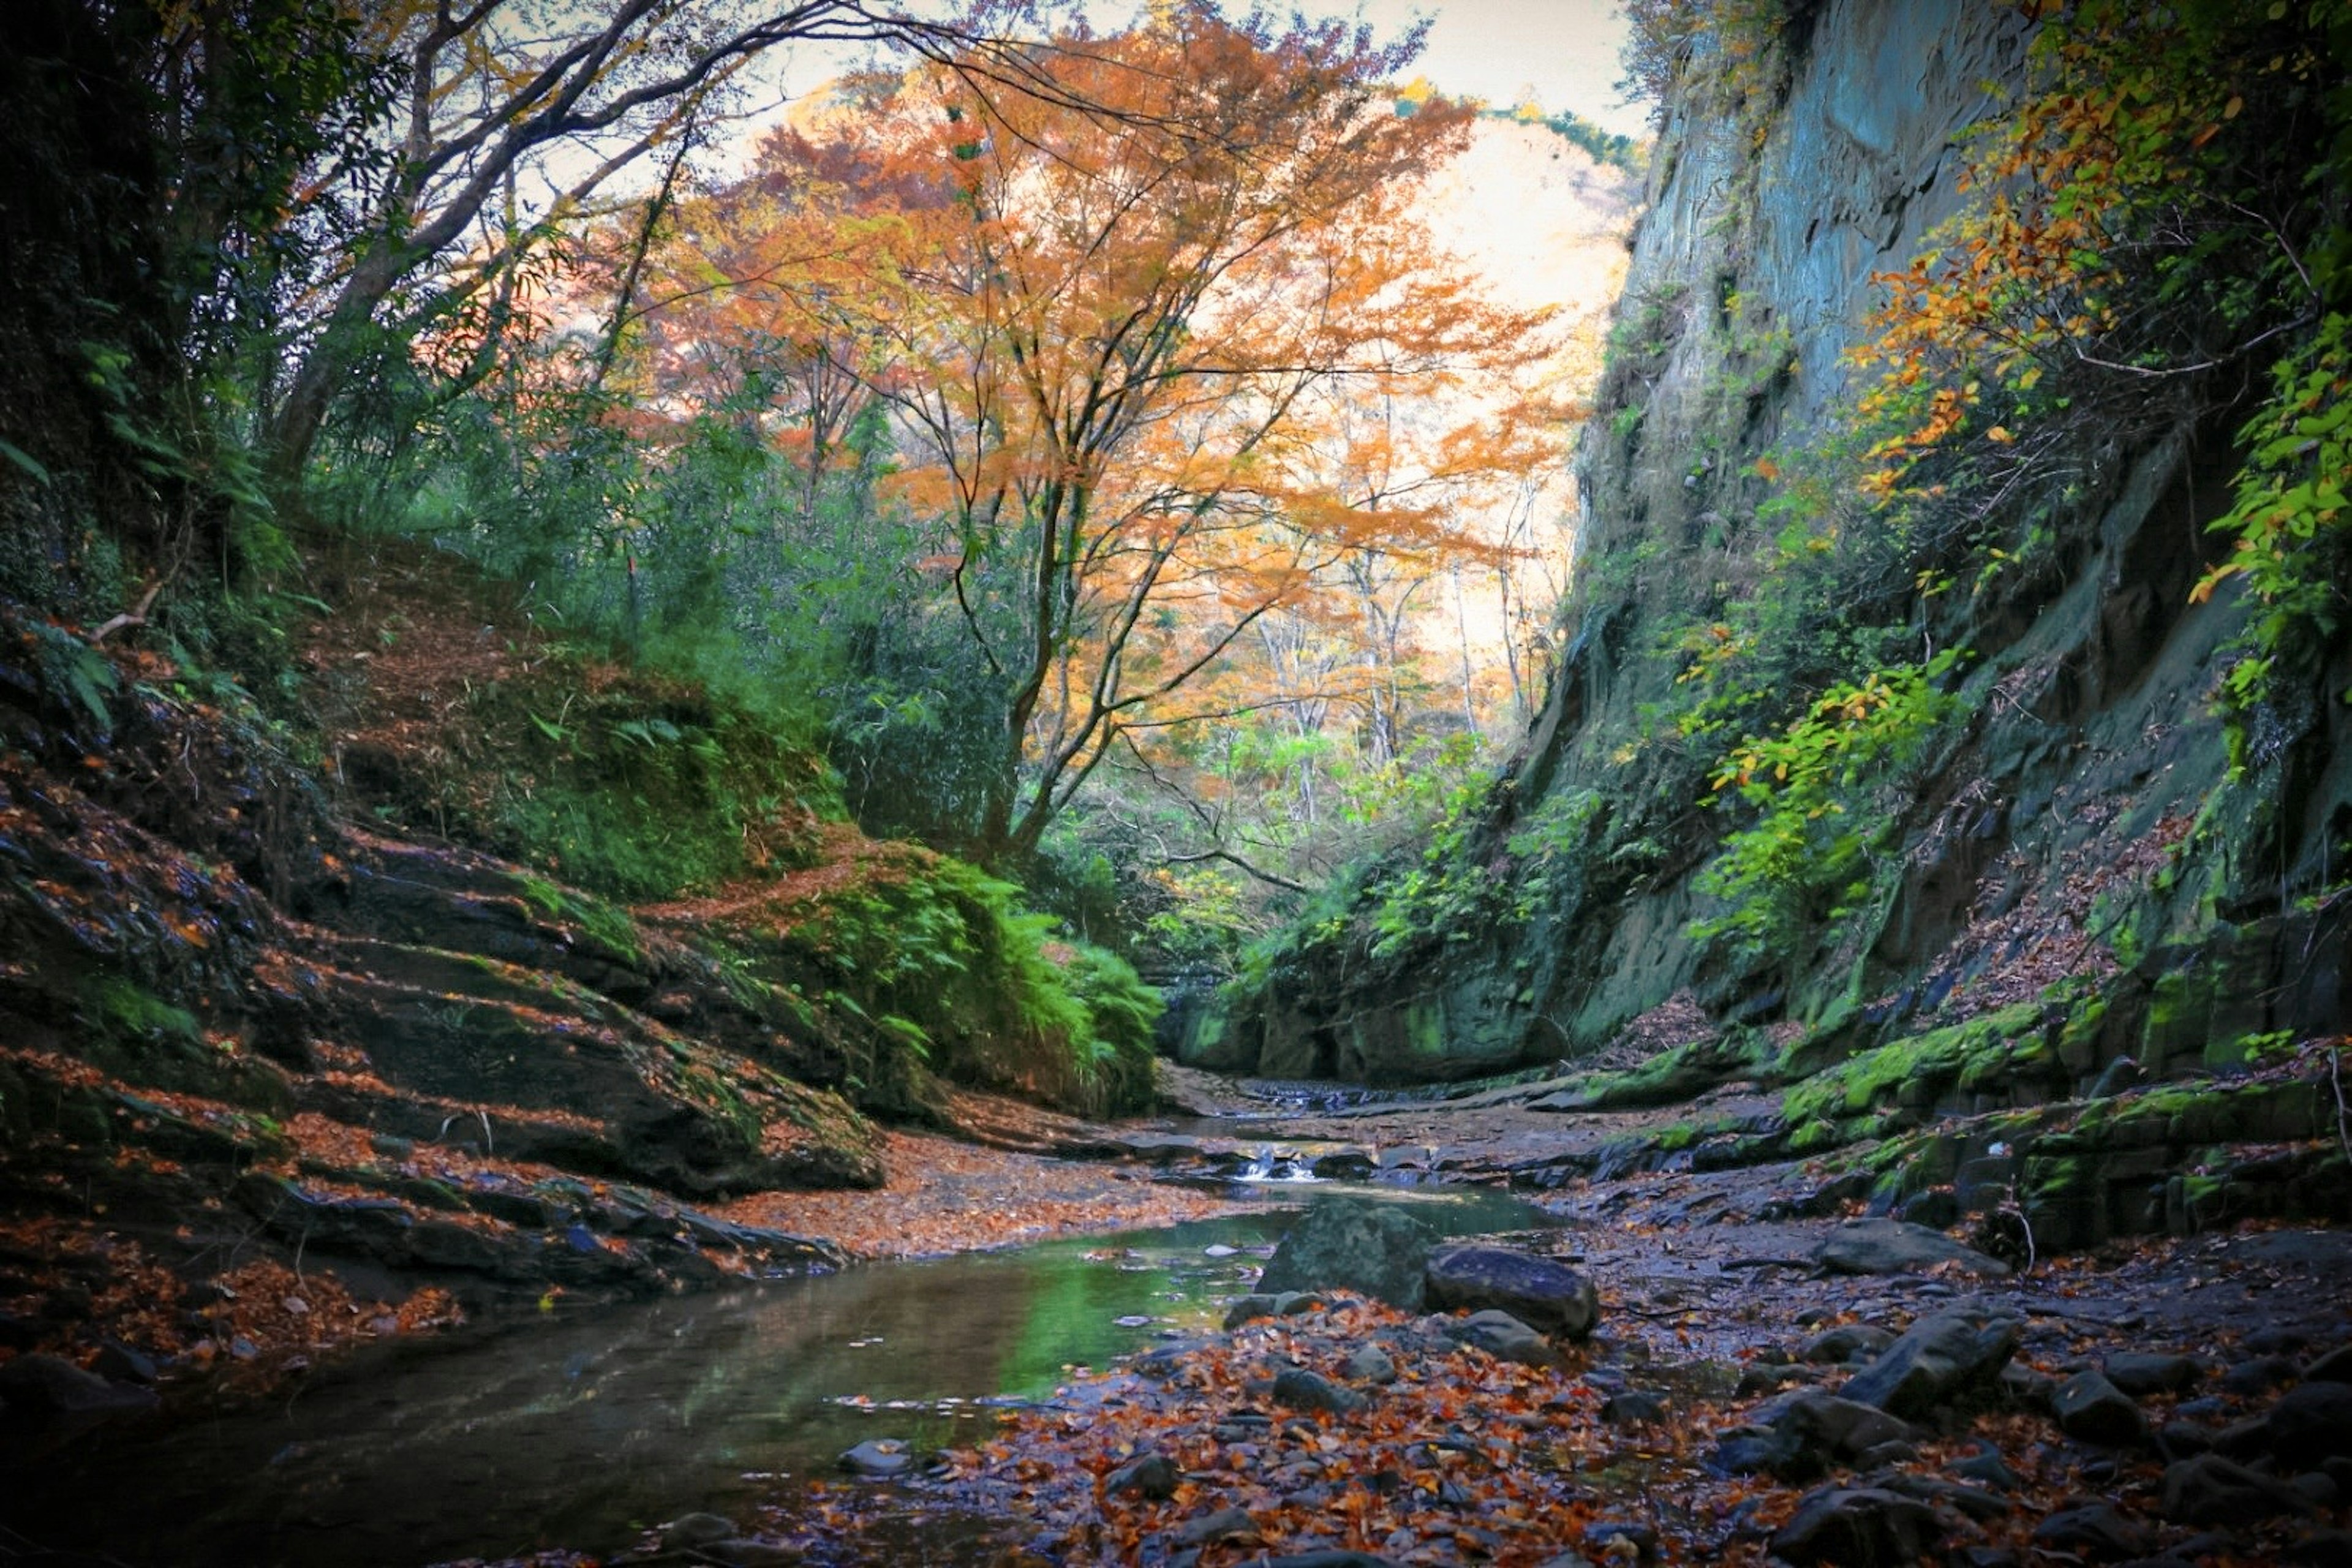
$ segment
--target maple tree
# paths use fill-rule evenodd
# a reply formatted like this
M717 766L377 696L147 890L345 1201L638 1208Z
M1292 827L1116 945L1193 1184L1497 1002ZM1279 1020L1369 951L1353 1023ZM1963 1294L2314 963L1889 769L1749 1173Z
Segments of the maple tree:
M1439 498L1472 472L1533 459L1530 443L1433 439L1404 497L1378 444L1347 429L1352 410L1527 363L1544 318L1491 306L1413 223L1410 182L1459 145L1468 115L1441 102L1397 114L1381 86L1414 45L1377 46L1363 28L1234 23L1198 5L1110 37L1073 34L1037 64L1051 88L982 87L960 57L865 88L818 135L777 136L737 211L698 211L666 266L674 298L656 355L709 364L713 341L764 342L800 380L782 439L814 477L834 448L830 393L852 384L889 412L901 443L897 502L941 523L931 569L996 700L994 756L972 837L983 859L1019 863L1107 757L1169 728L1237 710L1205 681L1268 616L1327 606L1334 570L1375 552L1431 557L1478 548Z

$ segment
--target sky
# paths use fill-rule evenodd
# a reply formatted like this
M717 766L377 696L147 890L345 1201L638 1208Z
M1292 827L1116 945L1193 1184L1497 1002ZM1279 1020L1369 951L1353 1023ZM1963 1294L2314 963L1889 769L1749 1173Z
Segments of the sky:
M1500 108L1517 104L1529 88L1546 111L1571 110L1612 131L1647 139L1647 109L1621 105L1613 84L1622 72L1618 58L1625 26L1616 0L1294 0L1309 16L1364 16L1384 37L1392 36L1418 15L1429 15L1433 22L1418 70L1446 94L1484 98Z

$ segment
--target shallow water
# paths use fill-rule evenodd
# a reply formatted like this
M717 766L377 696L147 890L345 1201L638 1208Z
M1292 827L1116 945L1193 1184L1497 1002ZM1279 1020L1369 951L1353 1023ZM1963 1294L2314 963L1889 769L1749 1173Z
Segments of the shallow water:
M971 1440L989 1425L990 1402L1048 1399L1074 1365L1099 1365L1169 1334L1213 1324L1223 1302L1248 1289L1265 1249L1287 1228L1307 1192L1291 1192L1250 1213L1145 1233L1044 1244L1001 1253L866 1268L731 1293L595 1309L462 1336L299 1391L268 1409L187 1420L168 1431L101 1430L47 1460L0 1464L8 1521L47 1545L145 1563L405 1564L560 1545L610 1552L647 1524L701 1509L742 1518L785 1477L835 1476L837 1454L865 1437L899 1437L922 1449ZM1500 1193L1428 1188L1379 1191L1454 1235L1538 1226L1541 1215Z

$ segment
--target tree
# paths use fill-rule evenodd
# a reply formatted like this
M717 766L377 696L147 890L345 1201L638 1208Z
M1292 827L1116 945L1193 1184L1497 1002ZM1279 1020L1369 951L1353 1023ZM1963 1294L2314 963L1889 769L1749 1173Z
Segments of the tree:
M828 132L851 147L812 163L805 143L772 142L757 188L821 192L718 246L693 246L673 272L730 279L826 327L808 334L890 406L907 434L901 500L943 520L943 588L1001 701L994 781L971 832L977 854L1000 865L1032 857L1047 826L1117 746L1213 712L1185 697L1266 615L1313 602L1337 563L1356 552L1447 535L1436 514L1362 504L1316 470L1320 420L1350 401L1406 395L1525 353L1543 318L1490 308L1409 219L1409 183L1459 144L1467 113L1439 103L1398 116L1383 85L1419 41L1379 47L1362 27L1230 22L1197 4L1113 37L1069 33L1033 58L1034 84L983 78L958 55L866 90ZM856 182L817 179L826 161L869 171ZM667 330L696 337L719 329L716 316Z

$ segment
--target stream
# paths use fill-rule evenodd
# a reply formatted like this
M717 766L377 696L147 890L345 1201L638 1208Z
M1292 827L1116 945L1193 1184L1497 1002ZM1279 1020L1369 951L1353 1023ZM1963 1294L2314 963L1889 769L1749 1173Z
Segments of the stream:
M1338 1184L1276 1182L1255 1187L1261 1207L1171 1228L858 1268L727 1293L549 1313L425 1342L381 1347L262 1408L182 1416L174 1425L102 1428L49 1456L0 1460L8 1522L37 1541L137 1563L405 1565L560 1546L616 1552L646 1526L698 1509L745 1517L793 1479L838 1478L837 1455L865 1438L900 1437L920 1451L978 1439L998 1405L1048 1399L1075 1366L1101 1366L1157 1340L1215 1326L1225 1300L1243 1293L1308 1194ZM1551 1222L1518 1200L1486 1189L1347 1187L1406 1205L1445 1235L1524 1230Z

